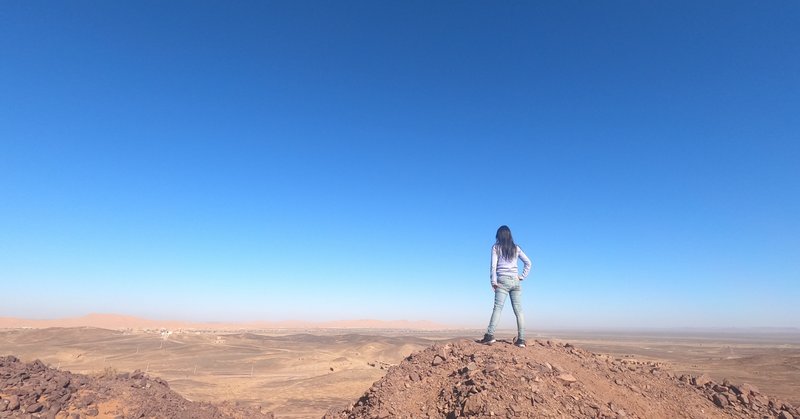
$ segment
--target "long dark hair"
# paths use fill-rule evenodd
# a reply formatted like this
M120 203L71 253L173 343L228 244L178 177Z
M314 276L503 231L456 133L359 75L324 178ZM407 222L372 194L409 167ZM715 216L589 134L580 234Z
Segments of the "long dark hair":
M502 258L509 260L516 257L516 245L513 240L511 232L508 226L503 225L498 228L496 235L496 245Z

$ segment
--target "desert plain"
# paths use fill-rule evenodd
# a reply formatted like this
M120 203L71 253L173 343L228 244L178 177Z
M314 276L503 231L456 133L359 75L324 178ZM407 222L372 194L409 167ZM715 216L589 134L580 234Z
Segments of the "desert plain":
M41 360L52 367L87 374L98 374L110 370L121 372L140 370L168 381L170 387L188 399L198 401L233 401L271 411L279 418L320 418L329 408L340 408L353 403L394 365L410 354L434 344L466 338L477 339L483 332L479 330L429 330L362 328L312 328L233 330L195 329L108 329L93 327L54 327L50 328L0 328L0 355L14 355L25 361ZM686 330L621 332L530 331L530 338L572 343L587 350L624 359L662 362L675 373L706 374L718 380L727 379L753 384L765 392L797 405L800 401L800 333L794 330L728 330L704 331ZM511 339L513 331L501 331L497 337Z

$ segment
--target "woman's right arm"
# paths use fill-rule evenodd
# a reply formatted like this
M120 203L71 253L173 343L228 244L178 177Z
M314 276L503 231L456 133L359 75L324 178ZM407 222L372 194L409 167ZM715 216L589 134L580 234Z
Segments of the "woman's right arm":
M523 262L524 266L522 274L519 277L520 280L524 280L528 275L531 269L531 261L518 245L517 248L518 252L518 256Z

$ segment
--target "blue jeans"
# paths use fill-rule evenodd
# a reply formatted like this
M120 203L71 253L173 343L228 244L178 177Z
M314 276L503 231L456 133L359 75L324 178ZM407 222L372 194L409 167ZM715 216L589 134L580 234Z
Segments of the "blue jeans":
M518 339L525 340L524 329L524 317L521 305L521 287L519 278L508 276L501 276L497 278L498 286L495 290L495 298L493 311L491 317L487 331L488 334L493 336L498 322L507 296L510 296L513 310L516 318L518 333Z

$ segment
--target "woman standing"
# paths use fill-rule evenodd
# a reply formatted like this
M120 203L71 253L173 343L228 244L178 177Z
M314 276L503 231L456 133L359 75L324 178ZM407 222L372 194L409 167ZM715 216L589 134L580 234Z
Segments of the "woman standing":
M526 347L524 331L524 318L521 305L521 281L525 279L530 272L531 262L519 246L514 243L509 227L504 225L498 228L496 235L496 243L492 246L490 280L495 293L494 306L487 331L480 343L490 344L495 342L494 333L507 296L510 296L513 310L516 317L518 335L515 344L520 347ZM518 259L523 260L524 266L522 274L518 275Z

